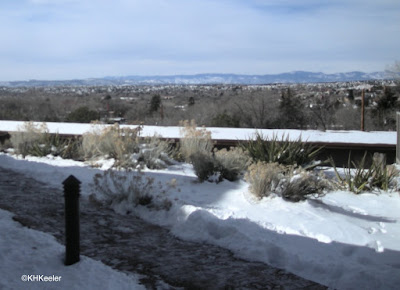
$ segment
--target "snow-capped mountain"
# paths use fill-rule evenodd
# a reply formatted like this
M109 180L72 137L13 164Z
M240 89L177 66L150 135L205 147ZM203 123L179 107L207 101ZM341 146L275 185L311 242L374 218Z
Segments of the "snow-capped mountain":
M351 72L327 74L319 72L296 71L293 72L277 74L257 75L223 74L207 74L185 75L159 76L115 76L100 78L96 78L76 80L66 80L62 81L52 80L36 80L22 81L0 82L0 86L58 86L66 85L79 86L114 85L149 85L172 84L244 84L261 84L284 83L308 83L331 82L364 81L389 78L385 72L380 72L366 73L357 71Z

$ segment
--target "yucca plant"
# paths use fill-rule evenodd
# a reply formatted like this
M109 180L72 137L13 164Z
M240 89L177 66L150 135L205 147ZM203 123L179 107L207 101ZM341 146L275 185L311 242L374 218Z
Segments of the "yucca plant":
M297 140L293 141L289 140L289 136L284 136L284 134L280 140L275 133L272 138L267 138L257 131L255 140L249 140L240 144L243 149L247 151L252 158L254 162L261 161L269 163L277 163L285 165L290 165L301 166L305 168L311 168L318 154L322 149L322 147L317 147L308 143L303 142L300 136Z
M399 173L394 166L386 166L386 168L381 168L383 167L376 166L374 179L374 185L378 188L383 189L381 190L387 191L392 188L395 183L396 183L395 180Z
M61 137L59 134L50 134L46 124L36 125L31 122L27 122L16 132L11 135L11 142L17 153L24 155L22 156L30 155L42 157L47 155L52 154L56 156L62 156L69 142Z
M338 182L338 187L354 192L356 194L374 189L378 189L386 191L390 189L398 175L398 171L393 168L395 167L384 166L383 164L373 163L368 168L366 165L366 160L367 152L365 152L362 159L357 163L351 160L351 152L349 155L347 167L343 167L343 176L339 174L339 173L332 158L330 162L334 169Z
M71 159L75 160L82 161L84 160L82 146L82 138L80 137L77 137L73 138L69 138L65 140L64 147L60 154L61 157L65 159Z

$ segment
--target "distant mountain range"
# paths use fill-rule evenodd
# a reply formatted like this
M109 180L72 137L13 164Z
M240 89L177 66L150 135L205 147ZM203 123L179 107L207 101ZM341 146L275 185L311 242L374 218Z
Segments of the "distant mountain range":
M133 76L111 77L84 79L58 81L56 80L36 80L22 81L0 82L0 86L20 87L47 86L88 86L111 85L142 85L191 84L195 85L206 84L236 84L251 85L262 84L285 83L310 83L333 82L364 81L387 79L386 72L380 72L366 73L357 71L344 73L327 74L319 72L296 71L287 73L262 75L217 74L176 75L168 76Z

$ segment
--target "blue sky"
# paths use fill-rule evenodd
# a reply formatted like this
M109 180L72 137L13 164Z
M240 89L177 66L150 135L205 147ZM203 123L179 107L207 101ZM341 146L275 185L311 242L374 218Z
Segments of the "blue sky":
M367 72L382 71L396 60L400 60L400 0L270 0L108 0L0 0L0 35L2 39L0 47L0 81L36 79L62 79L133 75L161 75L211 73L268 74L299 70L320 71L328 73L358 70Z

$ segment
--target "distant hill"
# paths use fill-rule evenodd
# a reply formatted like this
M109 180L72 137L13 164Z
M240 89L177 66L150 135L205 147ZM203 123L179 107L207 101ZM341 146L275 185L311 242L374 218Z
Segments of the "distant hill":
M217 74L176 75L168 76L132 76L110 77L60 81L54 80L39 80L0 82L0 86L10 86L14 87L29 86L85 86L110 85L152 85L175 84L240 84L247 85L281 83L310 83L333 82L363 81L384 79L387 78L386 74L383 72L366 73L357 71L344 73L338 73L330 74L300 71L286 73L262 75Z

